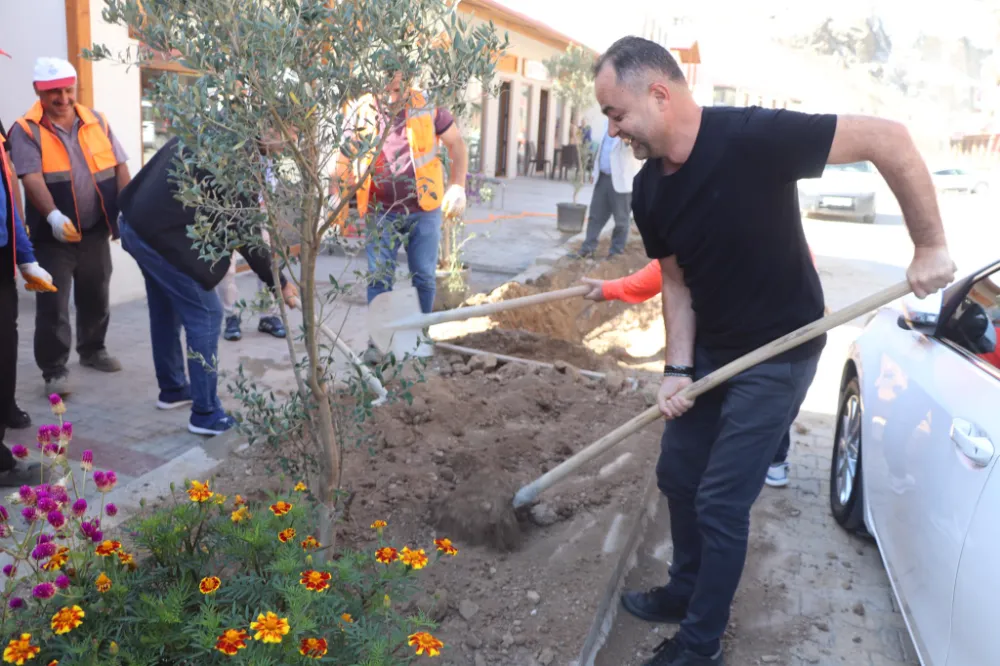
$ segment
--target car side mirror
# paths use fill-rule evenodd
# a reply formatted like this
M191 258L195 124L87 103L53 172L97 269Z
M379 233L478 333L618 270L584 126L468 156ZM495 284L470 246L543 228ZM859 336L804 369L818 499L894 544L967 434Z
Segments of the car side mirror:
M899 326L905 330L910 330L930 336L936 332L939 322L942 304L943 292L939 291L924 298L920 299L912 293L905 296L902 300L902 307L903 313L899 317L897 322Z

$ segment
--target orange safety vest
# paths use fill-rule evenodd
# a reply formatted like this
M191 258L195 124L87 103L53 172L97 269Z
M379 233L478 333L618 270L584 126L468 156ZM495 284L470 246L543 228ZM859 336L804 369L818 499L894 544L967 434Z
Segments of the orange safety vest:
M406 110L406 129L411 158L414 165L417 197L420 208L425 211L435 210L441 206L444 192L444 169L439 155L440 141L435 130L435 107L429 107L422 93L413 89ZM361 98L348 116L355 126L357 134L371 136L380 130L379 116L374 97L369 94ZM342 154L339 159L338 168L342 183L352 183L357 176L367 170L375 156L371 154L360 155L353 161ZM357 190L356 202L359 215L363 217L367 212L370 198L371 176ZM337 221L338 226L346 222L347 209L345 205Z
M0 167L0 175L3 179L5 188L8 217L10 221L9 230L11 249L14 256L13 266L17 266L16 247L16 234L17 232L15 222L16 211L13 191L13 187L17 186L17 182L14 177L14 172L11 166L8 154L4 145L4 141L0 140L0 162L2 162L2 167Z
M118 189L115 167L118 163L109 134L109 126L104 116L77 103L75 110L81 122L78 131L78 139L83 150L101 205L103 219L114 239L119 237L117 197ZM44 179L57 208L71 219L77 228L81 231L71 171L71 163L68 151L53 129L49 127L40 102L36 102L32 108L17 122L29 137L40 147ZM51 228L44 217L26 196L25 209L26 223L33 237L40 240L53 239Z

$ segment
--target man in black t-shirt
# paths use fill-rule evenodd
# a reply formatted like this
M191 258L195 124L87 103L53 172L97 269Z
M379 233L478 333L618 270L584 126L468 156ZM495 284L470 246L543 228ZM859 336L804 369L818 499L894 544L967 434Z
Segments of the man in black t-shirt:
M949 255L929 172L904 127L892 121L868 117L821 115L757 108L700 107L694 100L675 60L663 47L644 39L628 36L615 43L595 66L595 94L609 121L609 134L628 140L637 158L646 160L633 185L632 210L649 257L660 260L667 345L665 374L657 402L667 421L656 478L670 508L673 555L668 584L645 592L626 591L621 598L626 609L645 620L680 624L679 633L659 646L647 666L715 666L723 662L720 642L746 558L750 507L760 493L770 461L799 409L814 376L825 335L736 376L693 402L678 394L693 381L748 352L823 316L823 292L806 243L799 213L796 180L820 176L826 164L872 161L898 197L916 253L906 274L917 296L923 297L949 284L956 270Z

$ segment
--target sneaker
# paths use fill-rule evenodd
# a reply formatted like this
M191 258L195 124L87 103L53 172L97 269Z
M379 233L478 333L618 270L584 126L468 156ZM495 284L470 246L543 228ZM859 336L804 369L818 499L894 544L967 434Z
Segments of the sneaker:
M362 357L362 361L367 365L376 366L381 364L384 360L384 356L377 346L373 342L369 342L367 348Z
M165 391L161 390L156 405L159 410L171 410L192 404L192 399L189 385L180 389L176 389Z
M50 468L41 471L41 464L37 462L27 463L16 459L14 466L11 470L0 471L0 487L20 487L24 485L30 485L32 486L48 482Z
M106 373L114 373L122 370L122 366L119 360L108 354L106 350L102 350L93 354L86 356L81 356L80 363L82 366L91 368Z
M61 397L65 397L71 394L72 390L70 385L68 373L63 373L45 380L45 384L44 393L46 397L53 394L57 394Z
M671 624L680 624L687 614L688 601L671 593L666 587L655 587L647 591L626 591L622 593L621 598L622 605L632 614L646 621Z
M262 316L259 321L258 332L269 334L277 338L286 338L286 331L280 317L272 315L270 316Z
M786 461L782 463L772 463L769 467L765 481L768 486L775 487L783 487L789 484L788 473L789 465Z
M654 650L654 656L643 664L643 666L724 666L723 657L721 647L715 655L709 657L698 654L687 648L674 638L668 638L661 642Z
M230 416L223 413L216 412L211 414L204 414L192 413L188 426L188 430L195 434L213 436L222 434L231 429L236 425L236 421Z
M18 406L15 402L11 407L10 413L6 422L6 426L11 429L18 430L30 427L32 422L29 414L18 407Z
M224 339L228 341L238 341L242 338L239 316L234 314L226 317L223 335Z

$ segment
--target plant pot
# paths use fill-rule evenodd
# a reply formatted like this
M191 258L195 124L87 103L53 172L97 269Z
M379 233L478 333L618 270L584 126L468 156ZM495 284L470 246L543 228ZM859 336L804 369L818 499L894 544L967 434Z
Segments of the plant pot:
M583 204L569 203L557 203L557 227L560 232L577 234L582 231L586 217L587 206Z
M440 269L436 270L436 291L433 309L435 311L454 309L460 306L469 295L470 289L468 283L470 271L468 264L464 264L456 276L450 271Z

